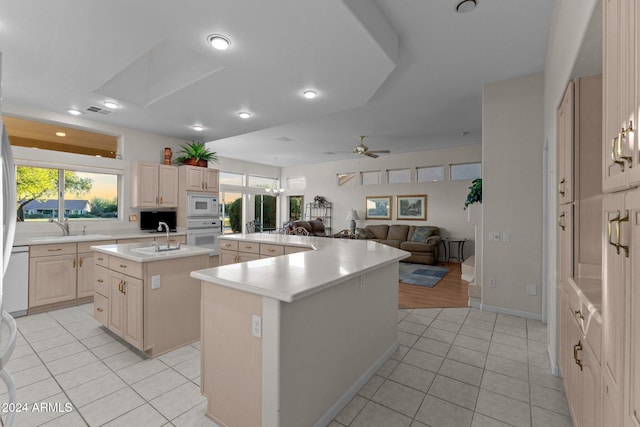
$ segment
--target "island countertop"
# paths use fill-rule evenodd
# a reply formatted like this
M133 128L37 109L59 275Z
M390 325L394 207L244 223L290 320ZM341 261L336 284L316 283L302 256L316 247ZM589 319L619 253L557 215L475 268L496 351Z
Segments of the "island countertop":
M169 259L196 256L194 255L209 255L212 249L193 246L182 245L179 250L164 251L158 252L153 252L154 247L144 243L129 243L127 244L98 245L89 247L94 251L140 263L162 261Z
M291 302L315 293L356 276L408 257L411 253L372 241L272 234L253 233L222 236L220 240L242 241L269 244L304 247L314 250L267 258L201 270L193 271L191 277L207 282L286 302Z

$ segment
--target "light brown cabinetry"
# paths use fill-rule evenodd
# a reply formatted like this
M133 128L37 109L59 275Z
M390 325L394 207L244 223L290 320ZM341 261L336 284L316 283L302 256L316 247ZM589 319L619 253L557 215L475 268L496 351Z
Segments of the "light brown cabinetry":
M109 301L110 309L108 317L108 327L115 333L121 336L128 342L137 348L143 349L143 321L142 317L143 307L143 283L141 279L117 273L112 271L109 277Z
M131 207L178 207L178 168L173 166L150 163L134 162L131 166Z
M238 240L230 240L220 239L220 246L219 265L221 266L236 263L277 256L284 255L311 250L310 248L254 242Z
M184 183L183 186L186 191L192 191L210 193L219 193L219 187L218 181L219 177L219 173L217 169L198 167L185 165L180 167L180 181Z
M563 98L557 112L558 152L558 196L559 204L564 204L573 202L574 173L574 81L570 81L568 85Z

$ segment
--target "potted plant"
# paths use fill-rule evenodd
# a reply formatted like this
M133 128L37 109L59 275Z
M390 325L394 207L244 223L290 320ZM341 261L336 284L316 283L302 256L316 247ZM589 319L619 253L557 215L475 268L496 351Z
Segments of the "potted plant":
M465 202L465 209L471 204L479 202L482 203L482 178L477 178L472 181L472 185L469 188L469 192L467 198Z
M181 145L181 151L177 154L180 156L175 159L176 162L188 165L204 167L207 167L209 161L215 162L218 160L216 152L213 152L206 148L205 143L193 141L188 144Z

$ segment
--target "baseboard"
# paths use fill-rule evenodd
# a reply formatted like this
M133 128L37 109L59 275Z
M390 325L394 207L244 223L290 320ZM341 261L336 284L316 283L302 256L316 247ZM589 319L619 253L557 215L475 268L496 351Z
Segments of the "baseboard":
M464 274L461 274L461 280L469 282L472 282L474 279L474 275L470 275L466 274L462 273Z
M480 309L483 310L520 317L535 320L542 321L542 313L535 313L518 310L484 304L480 304Z
M481 309L482 304L481 304L480 300L479 300L475 298L469 298L469 302L468 303L471 308Z
M313 424L313 427L327 427L332 421L349 402L356 396L358 392L375 374L382 366L397 350L399 346L398 342L396 341L349 389L330 407L328 411Z

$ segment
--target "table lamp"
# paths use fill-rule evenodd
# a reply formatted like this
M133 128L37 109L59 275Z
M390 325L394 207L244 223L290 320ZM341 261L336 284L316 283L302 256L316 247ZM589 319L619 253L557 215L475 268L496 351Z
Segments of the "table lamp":
M350 222L350 231L355 234L356 226L356 220L360 219L358 215L356 210L352 209L348 212L346 219L351 221Z

